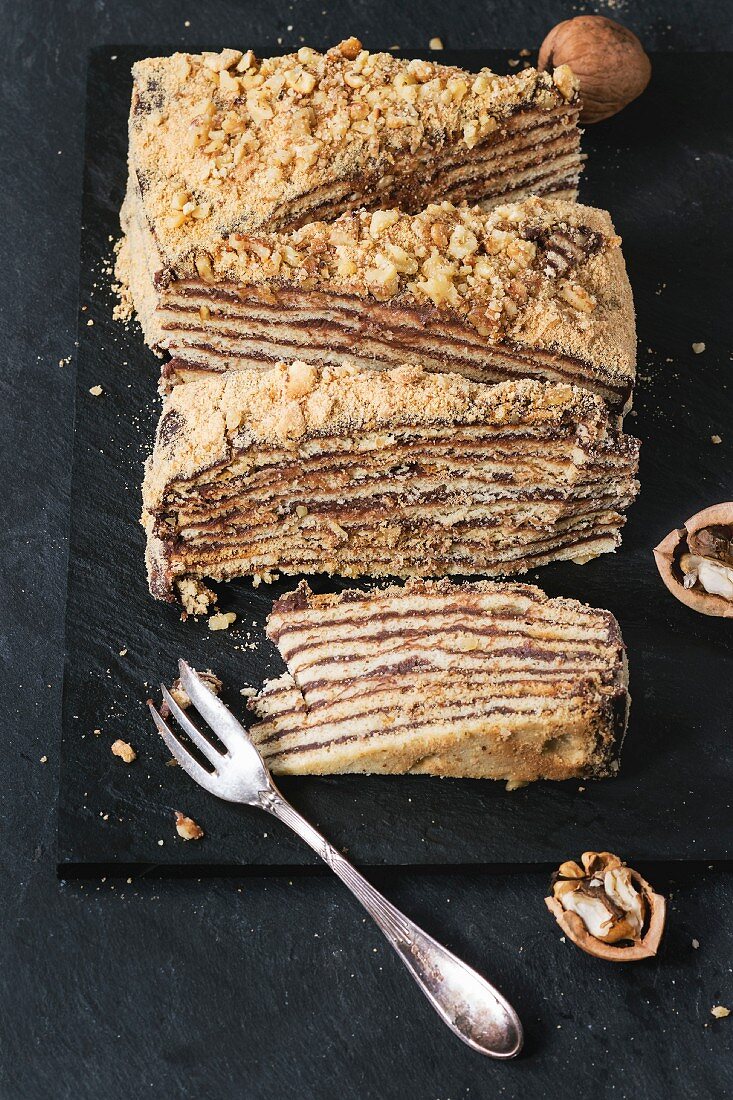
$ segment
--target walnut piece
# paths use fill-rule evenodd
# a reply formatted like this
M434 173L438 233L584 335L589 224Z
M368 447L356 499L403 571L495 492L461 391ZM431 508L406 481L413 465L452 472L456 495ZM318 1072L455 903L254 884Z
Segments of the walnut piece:
M661 577L669 591L681 602L701 613L712 616L733 618L733 501L707 508L687 520L683 527L673 530L654 550L655 560Z
M204 836L204 831L194 820L178 811L175 811L175 825L177 833L184 841L199 840Z
M573 861L563 863L553 877L550 894L546 898L546 903L565 933L575 944L588 953L610 961L634 961L656 954L664 924L666 903L637 872L623 864L619 857L607 852L584 852L580 864Z
M625 27L603 16L587 15L564 21L554 27L545 38L539 51L538 66L540 70L554 70L553 79L562 94L572 86L568 73L563 70L568 66L579 82L582 105L580 117L582 122L591 123L603 120L617 113L642 93L648 84L651 76L651 64L637 37Z
M111 746L111 752L116 756L120 758L127 764L131 764L137 757L137 753L130 744L120 739L116 739Z
M210 631L228 630L229 626L237 619L236 613L232 612L223 613L219 612L211 616L208 621L208 627Z

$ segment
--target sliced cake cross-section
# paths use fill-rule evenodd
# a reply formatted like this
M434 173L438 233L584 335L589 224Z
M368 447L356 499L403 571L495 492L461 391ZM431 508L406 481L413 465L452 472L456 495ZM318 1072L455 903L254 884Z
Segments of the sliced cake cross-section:
M305 582L275 603L266 630L287 664L287 673L267 684L249 704L259 720L249 731L274 773L402 772L501 779L517 786L535 780L613 776L626 727L629 700L626 656L618 625L611 614L568 599L550 599L537 587L520 584L428 582L419 580L380 591L349 590L336 595L313 595Z
M205 268L190 257L175 269L159 272L162 261L150 231L134 216L127 224L131 287L148 343L172 357L163 365L163 388L206 372L245 368L268 369L280 360L298 358L322 364L350 362L361 367L383 369L408 362L490 383L523 377L572 382L602 396L617 414L630 405L635 369L636 345L633 302L618 238L607 212L554 199L530 199L485 213L476 208L457 208L450 203L432 204L415 216L392 209L347 213L332 223L314 222L292 232L229 235L213 243Z
M381 372L295 363L265 372L230 372L179 385L165 401L153 454L147 465L143 494L151 591L160 598L181 598L188 610L204 611L208 597L204 582L244 576L327 573L349 576L497 575L521 572L558 559L585 561L618 546L624 511L637 492L638 441L615 430L601 399L568 385L526 381L485 386L454 375L433 374L409 366Z
M134 65L129 130L130 202L155 234L163 257L174 265L188 254L209 250L213 236L291 227L313 220L331 220L350 208L396 205L415 212L435 200L499 202L547 192L574 198L580 169L578 85L567 65L550 74L530 68L504 77L485 69L475 74L431 60L402 60L385 53L370 54L353 38L323 54L307 47L285 56L257 59L252 52L227 49L217 54L181 54L143 59Z

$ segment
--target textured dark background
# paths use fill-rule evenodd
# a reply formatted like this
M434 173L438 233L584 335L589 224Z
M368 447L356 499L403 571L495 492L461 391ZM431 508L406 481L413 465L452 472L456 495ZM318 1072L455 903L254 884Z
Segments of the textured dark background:
M713 1021L712 1004L733 1005L731 875L720 868L656 866L647 871L671 899L670 927L659 959L636 967L607 968L563 945L544 912L542 872L378 874L378 883L406 910L499 983L521 1011L529 1033L525 1056L511 1065L495 1065L463 1048L435 1019L378 935L337 882L321 877L165 883L147 879L60 885L55 878L55 811L74 367L57 365L74 351L85 66L88 47L105 42L251 42L260 46L326 45L355 32L369 45L422 49L436 33L450 46L535 46L554 22L592 7L554 3L375 3L73 2L8 0L0 5L3 173L0 194L3 258L0 271L2 547L0 653L5 729L0 862L0 1100L118 1100L156 1095L197 1100L270 1097L446 1100L461 1097L718 1097L731 1093L733 1019ZM619 1L597 9L624 20L655 50L724 50L733 46L728 0L666 3Z

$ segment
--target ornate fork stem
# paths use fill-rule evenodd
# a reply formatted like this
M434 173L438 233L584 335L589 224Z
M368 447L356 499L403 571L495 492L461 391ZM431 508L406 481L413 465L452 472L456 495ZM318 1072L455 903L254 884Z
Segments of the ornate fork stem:
M188 738L211 765L211 771L201 765L150 701L149 706L158 731L180 766L204 789L231 802L260 807L288 825L325 861L366 908L441 1018L462 1040L478 1052L500 1059L513 1058L522 1047L522 1029L517 1014L499 992L486 980L422 930L382 896L277 790L265 761L241 724L185 661L179 661L181 683L196 709L220 741L219 748L202 733L163 684L162 691L166 704Z
M395 950L427 998L448 1026L473 1049L496 1058L508 1059L515 1056L521 1049L523 1038L521 1023L511 1006L489 982L431 937L393 905L360 874L352 864L274 788L260 793L260 805L299 835L331 868L363 905Z

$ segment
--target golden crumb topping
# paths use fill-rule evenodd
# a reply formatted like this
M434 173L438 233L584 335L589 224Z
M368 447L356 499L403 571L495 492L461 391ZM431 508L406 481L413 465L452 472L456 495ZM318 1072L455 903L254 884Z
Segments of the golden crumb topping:
M411 365L387 371L360 371L351 366L321 367L297 361L264 371L234 371L178 385L165 400L152 457L147 466L143 496L147 512L156 511L168 486L231 459L233 453L260 447L291 451L311 444L317 449L322 438L404 430L428 430L450 424L459 425L482 424L507 427L521 423L523 430L578 430L586 442L605 439L609 429L608 414L600 398L570 385L521 380L486 386L453 374L435 374ZM619 437L632 446L631 437Z
M333 197L333 184L341 182L341 197L357 175L374 189L394 190L401 175L413 177L421 165L429 165L433 152L450 142L467 153L497 132L516 111L557 112L577 103L577 84L566 66L551 75L531 68L505 77L484 69L475 74L430 60L402 60L385 53L371 54L353 37L324 54L304 46L294 54L260 60L250 50L153 58L136 63L130 126L130 159L142 191L149 220L155 222L163 252L173 262L212 237L237 230L247 232L286 220L285 211L296 198L322 188L325 203Z
M510 330L513 338L521 341L525 324L537 325L540 319L548 335L569 313L580 330L589 326L595 311L623 289L615 266L594 262L594 258L619 249L620 241L606 212L560 200L532 198L485 212L476 207L457 207L448 202L430 205L415 216L392 208L346 213L333 222L313 222L291 232L263 235L229 234L211 254L198 254L189 264L192 275L210 285L223 281L241 286L268 287L283 287L365 297L410 307L436 307L464 317L482 335L496 339Z

